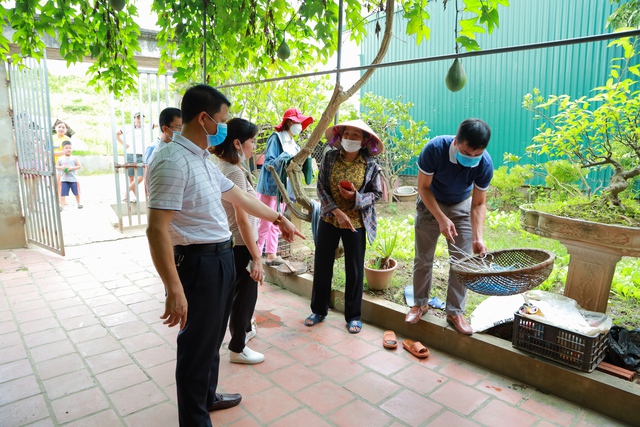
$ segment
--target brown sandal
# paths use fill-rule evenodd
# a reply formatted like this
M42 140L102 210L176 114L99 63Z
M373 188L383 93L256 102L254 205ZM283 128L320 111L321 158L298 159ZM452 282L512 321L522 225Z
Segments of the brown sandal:
M428 349L419 342L415 342L406 338L403 342L403 347L412 354L416 357L421 358L425 358L429 357L430 353Z
M396 349L397 347L397 338L394 332L390 330L386 330L383 336L383 347L389 349Z

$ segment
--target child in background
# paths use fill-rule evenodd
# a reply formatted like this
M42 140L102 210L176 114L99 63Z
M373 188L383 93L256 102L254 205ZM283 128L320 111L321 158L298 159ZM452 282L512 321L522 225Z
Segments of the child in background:
M60 208L61 212L66 203L66 199L70 189L76 198L78 209L82 209L83 206L80 201L80 195L78 189L77 172L81 167L80 161L71 154L73 150L70 140L62 143L63 155L57 160L56 169L60 171L61 177Z

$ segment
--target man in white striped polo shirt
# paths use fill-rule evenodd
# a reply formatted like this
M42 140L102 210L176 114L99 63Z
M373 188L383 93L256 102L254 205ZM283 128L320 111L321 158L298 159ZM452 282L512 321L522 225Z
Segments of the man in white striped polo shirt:
M239 405L241 398L239 394L216 394L220 352L229 317L235 272L231 236L221 198L240 207L251 215L268 220L279 226L284 239L290 242L301 233L281 214L269 208L254 197L234 186L209 159L208 146L220 144L226 136L226 120L231 103L222 93L207 85L197 85L186 91L181 104L183 124L181 135L174 135L173 143L160 150L150 163L148 238L152 260L166 288L165 312L161 317L169 327L180 325L177 343L176 382L180 426L211 426L209 412Z

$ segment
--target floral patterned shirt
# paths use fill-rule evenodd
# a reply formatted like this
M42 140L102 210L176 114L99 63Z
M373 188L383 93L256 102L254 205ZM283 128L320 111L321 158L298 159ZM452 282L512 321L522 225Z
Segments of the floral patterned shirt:
M348 180L353 182L357 189L355 202L348 202L354 206L350 209L357 214L358 212L370 243L376 238L376 217L375 202L382 197L382 185L380 179L381 169L372 157L364 157L360 156L349 165L359 164L358 159L365 162L364 177L358 182L356 173L347 177L340 177L336 174L334 179L333 168L341 169L341 165L336 166L341 159L341 150L336 149L327 152L321 164L318 177L317 190L321 205L321 218L332 225L335 218L332 211L338 207L348 215L350 214L339 206L338 201L341 197L336 184L341 180Z

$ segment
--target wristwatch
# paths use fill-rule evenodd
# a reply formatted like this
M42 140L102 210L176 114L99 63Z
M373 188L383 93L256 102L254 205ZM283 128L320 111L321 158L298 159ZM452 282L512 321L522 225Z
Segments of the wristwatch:
M274 225L279 225L283 218L283 217L282 213L278 213L278 217L273 222Z

